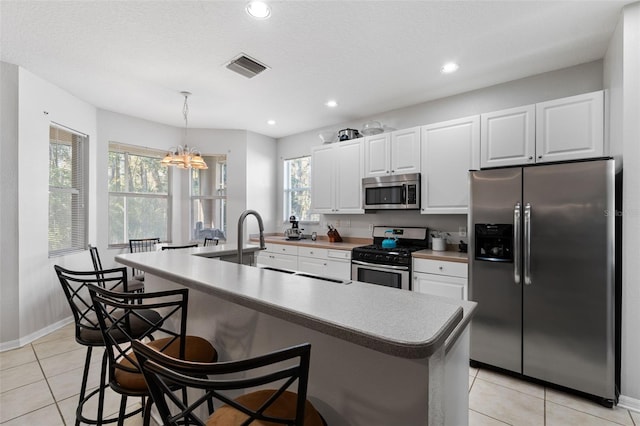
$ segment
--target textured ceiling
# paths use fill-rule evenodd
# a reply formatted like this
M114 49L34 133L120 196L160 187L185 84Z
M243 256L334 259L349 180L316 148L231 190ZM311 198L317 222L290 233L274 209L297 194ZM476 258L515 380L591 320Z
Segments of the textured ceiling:
M176 126L183 126L181 90L191 91L189 128L247 129L276 138L519 78L602 58L622 8L626 1L271 1L272 18L260 21L252 20L244 11L245 1L1 1L1 60L19 65L99 108ZM242 51L271 67L251 80L227 70L224 65ZM462 68L455 74L443 75L438 72L444 61L456 60ZM329 99L336 99L340 106L332 110L323 105ZM268 119L276 120L276 126L265 124Z

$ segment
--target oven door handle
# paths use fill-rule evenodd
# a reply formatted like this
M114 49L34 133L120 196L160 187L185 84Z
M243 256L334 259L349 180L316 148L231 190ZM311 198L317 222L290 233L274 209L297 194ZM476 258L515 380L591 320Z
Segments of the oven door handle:
M365 262L354 260L352 260L352 264L360 265L361 266L365 266L375 270L384 271L389 270L393 270L408 271L409 267L405 266L385 265L376 264Z

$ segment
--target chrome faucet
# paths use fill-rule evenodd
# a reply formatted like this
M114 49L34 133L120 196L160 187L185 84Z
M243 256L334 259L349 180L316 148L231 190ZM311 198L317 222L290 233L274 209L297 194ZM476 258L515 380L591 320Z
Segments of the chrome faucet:
M249 214L255 216L258 222L259 229L260 249L261 250L267 249L266 248L264 237L264 230L263 221L261 217L257 211L253 210L245 210L240 216L238 222L238 229L237 250L238 264L242 264L243 262L244 229L243 226L244 221Z

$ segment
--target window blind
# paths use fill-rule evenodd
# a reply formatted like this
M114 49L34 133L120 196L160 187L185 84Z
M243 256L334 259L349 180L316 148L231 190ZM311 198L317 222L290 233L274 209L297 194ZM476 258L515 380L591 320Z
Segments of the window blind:
M76 251L84 250L87 245L87 159L86 155L88 136L52 122L50 126L49 140L49 221L48 234L49 256L57 256Z

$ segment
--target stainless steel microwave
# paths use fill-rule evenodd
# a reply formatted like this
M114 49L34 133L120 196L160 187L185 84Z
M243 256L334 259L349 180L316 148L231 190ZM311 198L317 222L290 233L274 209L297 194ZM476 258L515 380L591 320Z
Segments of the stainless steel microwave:
M420 173L414 173L412 174L392 175L379 177L363 178L362 182L363 194L363 206L365 210L388 210L393 209L414 210L420 208L420 184L421 178Z

